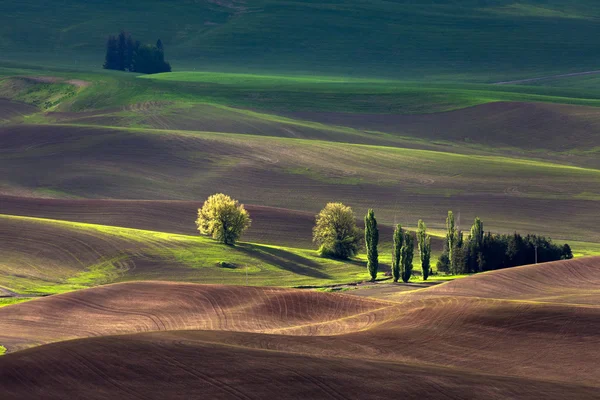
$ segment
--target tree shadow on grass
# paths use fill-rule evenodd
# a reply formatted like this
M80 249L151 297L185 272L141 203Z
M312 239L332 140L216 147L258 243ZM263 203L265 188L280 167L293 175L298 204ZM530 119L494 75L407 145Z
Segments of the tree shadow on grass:
M235 248L251 257L259 259L267 263L278 266L290 272L314 278L325 279L329 279L330 275L322 272L323 266L316 262L296 254L283 250L259 245L243 244L238 244Z

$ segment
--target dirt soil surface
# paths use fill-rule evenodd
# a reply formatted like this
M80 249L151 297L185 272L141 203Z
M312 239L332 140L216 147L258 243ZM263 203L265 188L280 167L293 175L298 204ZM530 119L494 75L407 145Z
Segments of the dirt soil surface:
M283 289L145 282L118 284L39 299L0 309L0 342L8 348L9 354L0 358L0 389L5 399L16 399L34 395L38 398L188 398L197 395L212 398L260 398L277 393L280 398L383 398L401 394L406 398L547 399L597 399L600 388L600 306L600 257L535 265L486 273L421 290L398 294L392 302L347 295Z
M29 105L0 98L0 124L9 122L16 118L25 116L39 111L36 107Z

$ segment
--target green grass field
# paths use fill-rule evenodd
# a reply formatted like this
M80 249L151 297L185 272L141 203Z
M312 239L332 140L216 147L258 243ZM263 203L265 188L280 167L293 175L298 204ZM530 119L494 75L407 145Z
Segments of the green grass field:
M0 90L2 96L52 109L67 111L87 111L153 101L193 104L202 103L256 109L265 112L280 112L303 111L402 114L429 113L448 111L498 101L539 102L596 106L600 105L600 93L597 89L512 85L497 85L462 83L428 83L400 80L359 79L336 76L257 75L246 74L178 72L137 77L133 74L113 72L81 72L4 67L0 69L0 77L4 77ZM23 82L22 78L15 80L14 76L45 76L49 75L64 79L53 85L42 83ZM74 79L89 82L91 87L79 88L64 84L64 80ZM49 99L56 100L58 95L62 100L59 107L57 101L44 104Z
M84 4L75 0L62 1L59 6L32 0L23 1L7 0L0 7L1 42L5 59L81 68L100 67L105 37L125 28L142 41L153 43L160 37L165 44L168 56L177 70L225 70L240 72L239 67L256 72L271 71L300 73L333 72L348 75L407 77L422 79L468 80L487 81L509 77L528 77L550 72L592 69L598 64L598 45L588 39L595 36L597 29L595 21L600 14L600 7L590 0L578 0L566 4L555 0L514 2L505 0L483 3L475 0L422 2L376 0L367 3L354 0L343 2L285 2L270 0L258 0L218 2L192 2L177 0L168 7L160 0L130 2L125 5L114 1ZM21 21L41 21L35 24L22 24Z
M342 262L319 257L315 250L301 249L240 242L235 248L219 244L209 238L180 235L149 231L26 217L0 216L4 236L12 232L13 239L5 243L6 252L1 263L0 286L25 294L55 294L110 283L134 280L163 280L265 286L313 286L369 280L365 264L361 261ZM221 263L232 264L223 267ZM30 249L26 243L33 244Z

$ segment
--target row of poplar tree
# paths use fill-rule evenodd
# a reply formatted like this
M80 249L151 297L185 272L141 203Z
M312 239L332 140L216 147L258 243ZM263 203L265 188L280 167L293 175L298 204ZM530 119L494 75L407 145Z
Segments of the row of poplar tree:
M160 38L155 45L142 44L140 41L135 41L129 33L123 31L117 36L112 35L107 38L105 60L103 66L104 69L126 71L151 74L171 71L171 65L165 61L164 54L164 46Z
M467 238L456 225L453 212L449 210L446 222L447 232L444 243L444 250L437 263L437 271L442 273L461 274L474 273L542 262L574 258L569 244L561 246L542 236L532 235L522 236L517 233L510 235L501 235L484 232L483 221L476 217ZM365 228L364 233L356 226L354 213L351 208L340 203L329 203L316 217L316 223L313 229L313 241L319 245L319 253L323 256L346 259L356 255L362 247L363 239L367 252L367 266L372 282L376 279L379 267L378 256L379 231L374 211L370 208L365 217ZM423 279L426 280L432 272L431 265L431 238L427 233L426 223L419 219L415 236L404 230L400 224L396 225L393 235L392 274L395 283L401 278L404 282L408 282L412 275L416 239L421 265Z
M409 281L412 275L415 246L414 240L412 234L404 230L400 224L397 224L394 230L393 237L392 264L392 275L394 282L398 282L400 277L404 283ZM367 267L372 281L376 280L378 269L378 248L379 234L376 220L373 209L369 209L365 218L365 241L367 253ZM416 234L417 243L419 251L423 280L427 280L431 272L430 260L431 258L431 238L427 233L427 228L425 223L419 219Z

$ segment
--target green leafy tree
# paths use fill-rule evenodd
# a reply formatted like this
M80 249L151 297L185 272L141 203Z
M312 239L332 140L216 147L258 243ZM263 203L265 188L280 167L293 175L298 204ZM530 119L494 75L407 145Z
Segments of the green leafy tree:
M436 265L436 268L438 272L442 272L447 274L451 272L450 263L448 256L448 252L444 251L440 256Z
M326 256L343 259L347 259L357 254L362 241L362 232L356 225L356 220L355 215L351 208L341 203L328 203L325 207L316 217L316 223L313 229L313 240L319 247L319 252L322 256Z
M430 261L431 255L431 238L427 234L427 228L425 223L421 220L418 221L417 238L422 270L423 280L427 280L431 269Z
M412 275L413 264L414 250L414 240L412 236L409 232L406 232L404 236L403 246L401 250L401 259L402 271L401 273L403 282L407 283L410 279Z
M392 273L394 282L398 282L400 278L401 272L401 253L404 241L404 232L400 224L397 224L394 231L393 236L393 243L392 266Z
M378 269L378 249L379 233L376 220L373 209L369 209L367 214L365 217L365 240L367 252L367 267L372 281L376 280Z
M244 205L224 194L219 193L211 196L205 201L201 209L198 210L198 216L196 224L200 233L211 236L216 240L227 245L234 245L241 235L251 224L249 213L245 210Z

